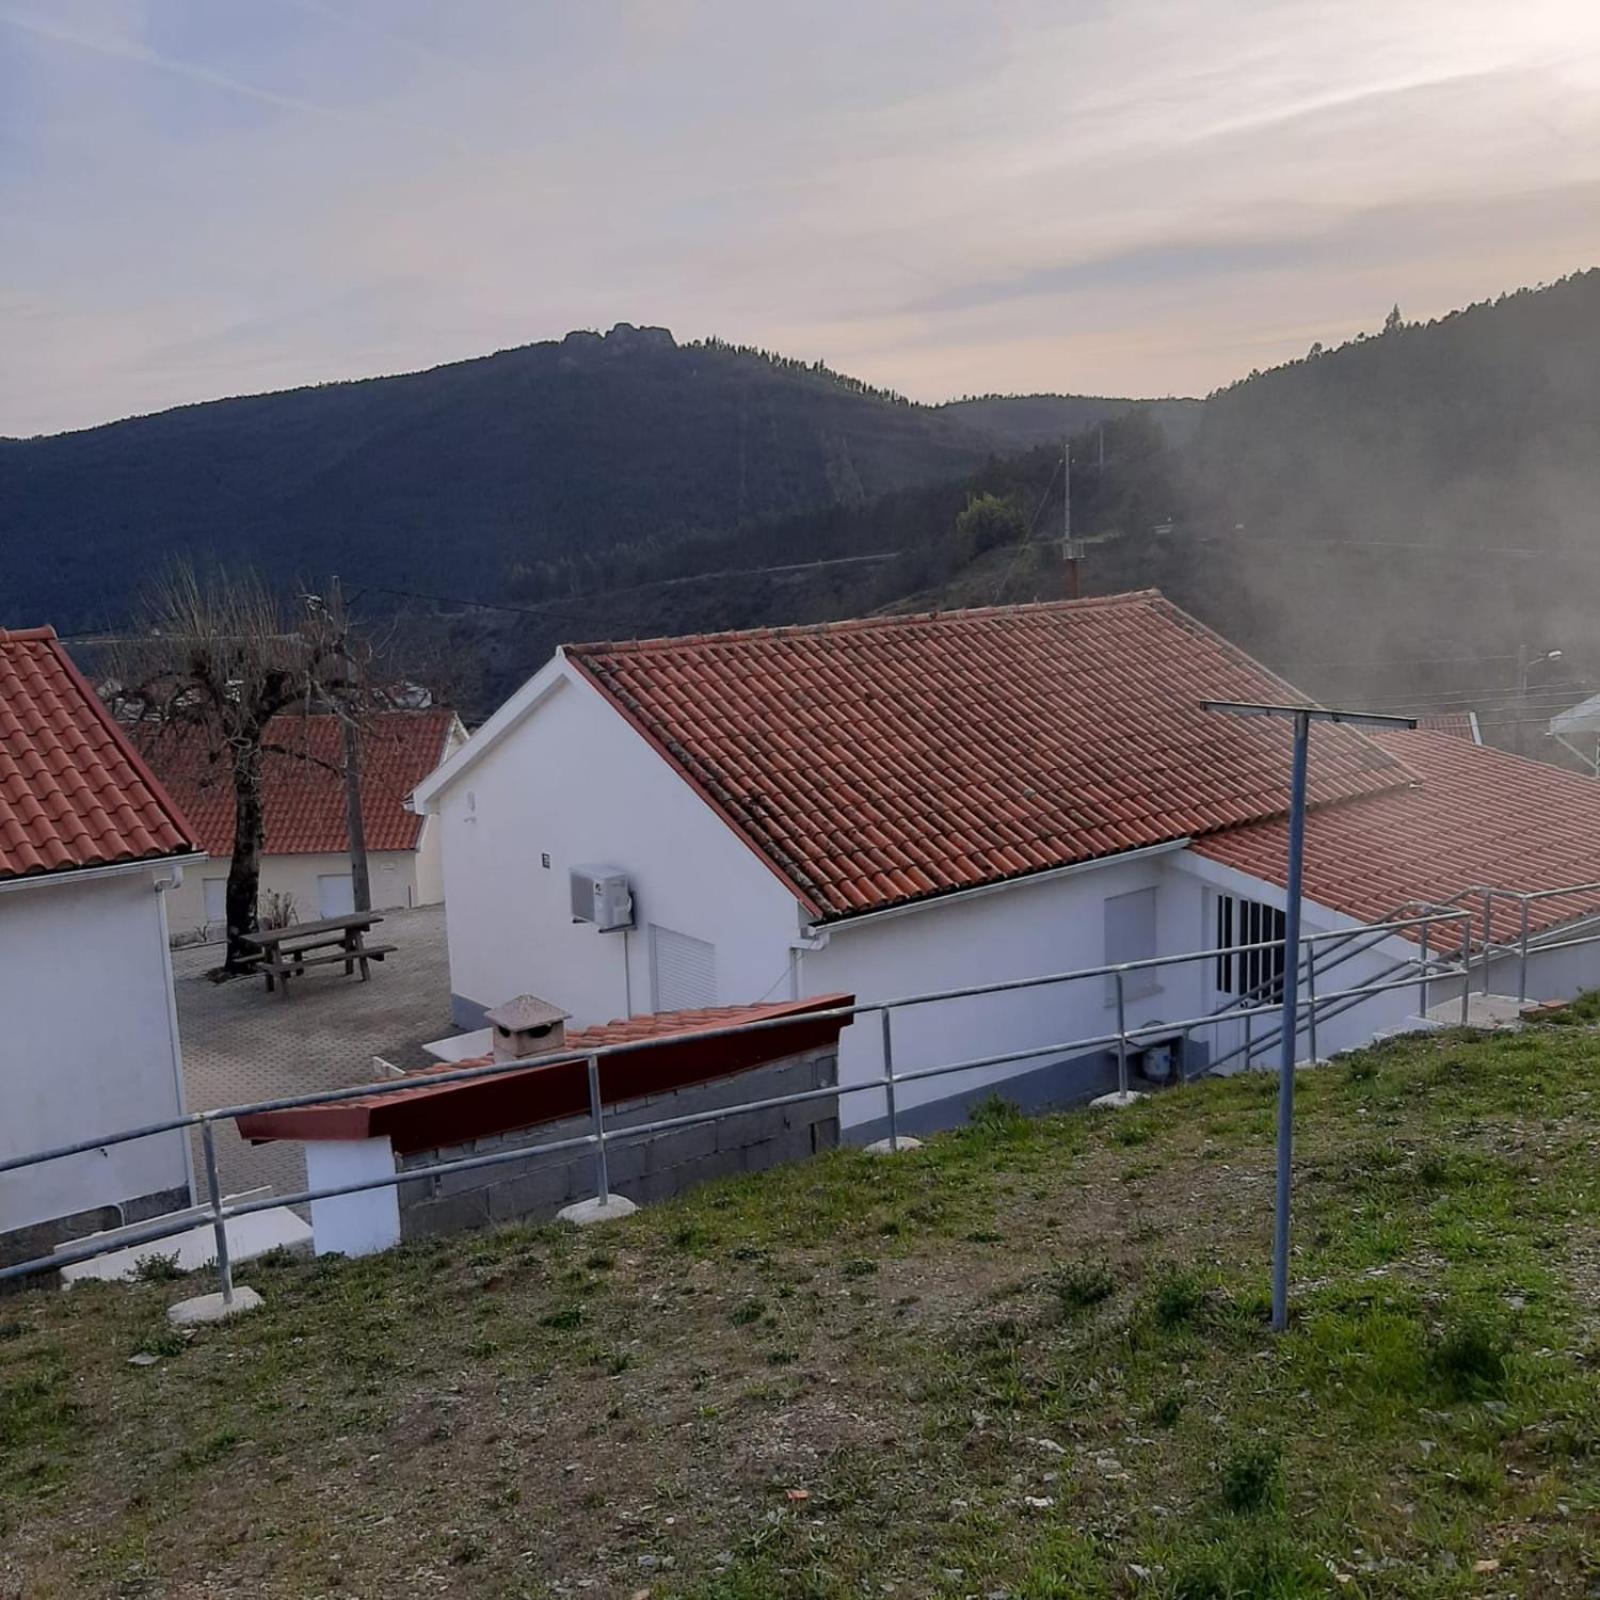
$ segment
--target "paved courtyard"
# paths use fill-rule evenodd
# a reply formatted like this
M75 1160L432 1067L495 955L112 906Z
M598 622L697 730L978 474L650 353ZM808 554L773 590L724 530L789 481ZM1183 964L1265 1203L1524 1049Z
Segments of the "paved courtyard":
M385 913L371 941L400 947L382 963L373 963L370 982L345 977L338 965L316 969L290 983L287 996L268 992L259 976L214 983L205 975L222 961L222 948L218 943L174 951L173 962L189 1110L197 1110L376 1081L385 1075L372 1064L375 1055L404 1068L423 1063L422 1044L452 1033L443 905ZM227 1123L216 1130L219 1165L225 1194L268 1185L283 1195L304 1188L304 1158L298 1143L248 1146ZM196 1138L196 1176L203 1194L203 1168Z

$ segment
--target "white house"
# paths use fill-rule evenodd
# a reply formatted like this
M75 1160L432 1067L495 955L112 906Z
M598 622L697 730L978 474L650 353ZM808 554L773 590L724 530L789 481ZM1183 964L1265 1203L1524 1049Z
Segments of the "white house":
M343 729L335 715L285 715L274 718L264 731L263 786L264 840L260 879L260 906L289 906L299 921L338 915L354 909L343 765ZM418 782L465 740L465 732L453 710L388 710L373 716L360 733L362 808L373 907L380 910L438 903L443 894L437 825L407 808L408 797ZM194 825L210 860L171 894L168 915L174 934L214 933L225 927L225 892L234 834L234 799L227 772L192 729L136 729L146 759Z
M1097 599L564 649L419 787L413 803L441 820L453 999L457 1023L473 1027L497 1000L529 989L560 1002L582 1026L642 1012L853 990L862 1003L1281 938L1288 726L1206 713L1201 698L1284 702L1293 689L1152 591ZM1360 930L1408 901L1442 902L1471 885L1530 890L1599 878L1600 794L1593 783L1438 732L1363 734L1319 725L1313 741L1305 932ZM1056 1047L1116 1031L1116 986L1104 977L921 1005L894 1014L897 1071L1038 1048L1029 1059L903 1086L896 1106L913 1124L949 1122L996 1082L1022 1103L1065 1101L1107 1085L1108 1051ZM1273 955L1239 952L1128 976L1123 995L1129 1025L1192 1021L1274 982ZM1419 1010L1421 985L1319 1013L1318 1053L1359 1042ZM1355 938L1318 974L1323 993L1417 968L1414 937ZM1245 1025L1236 1020L1189 1030L1189 1067L1245 1060ZM841 1042L841 1083L867 1083L881 1072L877 1024L849 1028ZM610 870L632 896L628 925L609 932L588 897ZM1530 906L1534 934L1600 910L1595 894ZM1589 948L1537 966L1530 988L1572 986L1593 964ZM885 1110L877 1091L848 1095L840 1114L856 1138L871 1134ZM1495 939L1516 931L1517 906L1495 902Z
M167 935L166 896L201 857L190 826L70 661L52 629L0 632L0 1023L0 1161L183 1114L182 1070ZM0 1264L47 1253L59 1240L142 1219L189 1204L193 1186L188 1142L176 1131L0 1175Z

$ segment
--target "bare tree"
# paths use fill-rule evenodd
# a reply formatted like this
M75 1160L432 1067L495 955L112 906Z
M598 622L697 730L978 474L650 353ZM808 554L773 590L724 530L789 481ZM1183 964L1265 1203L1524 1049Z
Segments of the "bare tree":
M264 840L262 773L268 723L284 711L333 709L353 722L360 710L350 628L342 605L304 594L292 613L256 574L199 576L191 565L178 565L154 582L142 600L134 634L121 645L115 667L121 713L205 742L206 759L224 769L234 797L234 845L226 889L227 971L243 971L252 952L247 937L257 929L261 853Z

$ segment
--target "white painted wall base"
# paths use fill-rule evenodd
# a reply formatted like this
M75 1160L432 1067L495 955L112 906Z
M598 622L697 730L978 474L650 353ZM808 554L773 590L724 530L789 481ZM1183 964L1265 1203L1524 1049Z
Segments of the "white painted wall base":
M336 1253L354 1257L390 1249L400 1242L400 1218L397 1187L391 1185L311 1202L313 1247L317 1255ZM393 1147L387 1138L345 1141L309 1141L305 1144L307 1188L313 1190L361 1182L395 1174Z

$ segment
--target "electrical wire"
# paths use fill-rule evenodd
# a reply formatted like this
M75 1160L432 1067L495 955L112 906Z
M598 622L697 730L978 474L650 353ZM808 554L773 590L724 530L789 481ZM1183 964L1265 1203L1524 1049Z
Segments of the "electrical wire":
M1024 554L1031 554L1033 547L1033 535L1045 506L1049 503L1055 484L1067 459L1065 455L1056 462L1049 480L1036 506L1023 539L1016 547L1010 560L999 577L991 592L994 601L998 602L1002 594L1009 588Z

